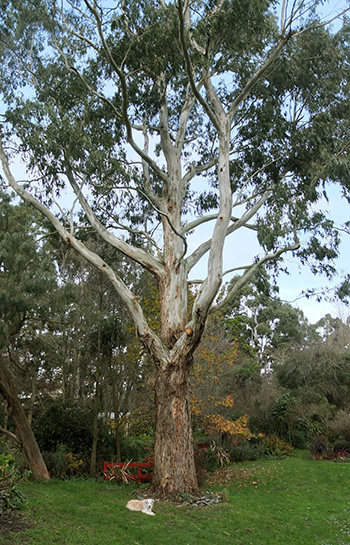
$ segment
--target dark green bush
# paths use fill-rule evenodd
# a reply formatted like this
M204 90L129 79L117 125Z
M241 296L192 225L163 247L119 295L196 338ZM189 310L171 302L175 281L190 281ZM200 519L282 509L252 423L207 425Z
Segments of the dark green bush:
M65 479L74 476L78 476L88 472L88 462L80 458L79 455L69 452L67 446L61 443L53 452L43 452L43 457L51 476L60 479Z
M90 407L83 407L76 405L54 404L44 413L37 418L33 425L34 432L41 451L45 452L49 463L58 468L60 467L59 472L63 471L62 463L58 461L61 444L65 446L66 454L69 452L82 458L87 462L90 458L92 442L92 429L93 415ZM107 425L101 418L99 424L98 451L98 462L101 467L104 459L111 459L114 453L114 437ZM52 454L51 458L48 453Z
M348 452L350 455L350 442L344 439L340 438L333 443L333 451L336 452Z
M92 439L92 411L88 408L83 408L79 406L69 406L62 404L55 404L39 417L35 421L33 425L34 432L41 450L47 452L55 452L59 445L65 445L69 451L88 457L91 449Z
M236 462L251 461L256 460L260 458L262 454L262 449L261 444L257 443L251 443L247 441L241 441L240 444L235 447L229 451L230 455L231 462Z
M294 429L292 432L292 446L297 449L306 449L308 443L307 438L307 434L308 433L303 430L299 429Z
M146 436L130 437L132 436L123 436L121 439L121 455L122 461L144 461L152 456L153 448L153 438Z

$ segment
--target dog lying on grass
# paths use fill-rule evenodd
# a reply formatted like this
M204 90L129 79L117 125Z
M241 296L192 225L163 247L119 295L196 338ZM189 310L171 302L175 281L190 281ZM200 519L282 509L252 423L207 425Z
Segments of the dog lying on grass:
M154 501L153 499L147 499L143 500L131 500L127 503L126 507L132 511L140 511L143 513L154 516L156 514L152 512Z

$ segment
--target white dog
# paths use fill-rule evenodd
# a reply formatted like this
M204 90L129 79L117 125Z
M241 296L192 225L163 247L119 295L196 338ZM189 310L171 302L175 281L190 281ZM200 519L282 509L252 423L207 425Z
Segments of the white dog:
M146 514L155 516L154 515L156 514L152 512L154 501L153 499L147 499L143 500L131 500L127 503L126 507L131 510L134 511L140 511Z

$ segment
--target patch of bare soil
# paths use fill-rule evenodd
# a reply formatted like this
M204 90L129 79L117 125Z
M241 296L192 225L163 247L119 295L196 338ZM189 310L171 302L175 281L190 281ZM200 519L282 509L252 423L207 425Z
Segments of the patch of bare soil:
M10 537L10 532L22 532L29 528L30 526L29 522L23 514L14 511L7 514L0 515L0 536L5 538L4 545L11 544Z

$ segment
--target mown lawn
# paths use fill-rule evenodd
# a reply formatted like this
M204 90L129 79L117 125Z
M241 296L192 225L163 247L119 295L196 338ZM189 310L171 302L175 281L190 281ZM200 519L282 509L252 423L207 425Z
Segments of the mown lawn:
M243 463L226 467L210 477L211 484L206 489L224 493L226 501L214 507L197 508L166 502L156 502L154 507L155 517L129 511L125 507L128 500L136 496L137 491L129 486L119 486L105 482L75 480L71 481L53 481L49 484L35 483L22 483L21 488L28 500L24 513L30 528L22 532L0 537L0 545L101 545L195 545L204 544L219 545L223 544L238 545L350 545L350 464L312 461L304 454L294 458Z

